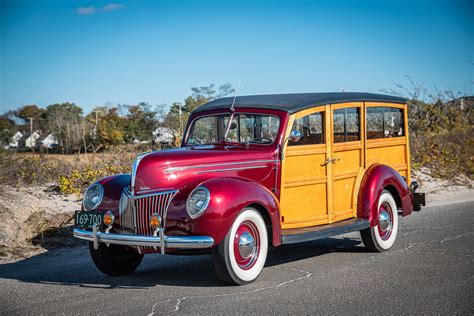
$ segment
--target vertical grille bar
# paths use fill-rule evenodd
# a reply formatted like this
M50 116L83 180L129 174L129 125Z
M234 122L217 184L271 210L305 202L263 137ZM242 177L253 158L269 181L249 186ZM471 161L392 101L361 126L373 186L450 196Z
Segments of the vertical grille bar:
M135 206L135 215L137 219L137 225L136 234L143 235L152 235L153 231L149 224L149 218L153 213L157 213L161 216L163 220L166 218L166 213L170 203L172 199L178 191L167 191L169 192L143 197L135 197L132 202Z

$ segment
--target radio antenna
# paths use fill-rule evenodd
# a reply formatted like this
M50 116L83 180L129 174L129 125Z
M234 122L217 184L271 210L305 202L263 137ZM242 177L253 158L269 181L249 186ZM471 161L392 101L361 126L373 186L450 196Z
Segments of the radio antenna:
M235 92L234 98L232 104L230 108L230 111L233 112L235 111L234 106L237 96L238 92L240 88L241 83L241 79L239 79L238 86Z

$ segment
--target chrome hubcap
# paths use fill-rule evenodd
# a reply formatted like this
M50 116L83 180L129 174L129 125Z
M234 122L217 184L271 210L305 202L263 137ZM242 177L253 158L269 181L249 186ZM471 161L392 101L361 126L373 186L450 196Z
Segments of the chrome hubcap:
M249 221L244 221L238 228L234 237L233 245L234 251L234 256L236 261L238 265L241 269L246 270L251 269L257 260L259 255L260 243L259 235L257 227L253 223Z
M390 238L392 231L393 221L393 217L394 215L392 210L389 204L385 202L383 202L379 210L379 219L378 228L379 236L380 236L382 240L387 240Z
M244 232L240 237L238 244L239 254L240 252L241 257L246 259L250 257L254 252L256 244L254 239L250 233L248 232Z
M386 231L389 228L390 224L390 216L386 210L384 210L380 212L379 219L379 224L380 228L382 231Z

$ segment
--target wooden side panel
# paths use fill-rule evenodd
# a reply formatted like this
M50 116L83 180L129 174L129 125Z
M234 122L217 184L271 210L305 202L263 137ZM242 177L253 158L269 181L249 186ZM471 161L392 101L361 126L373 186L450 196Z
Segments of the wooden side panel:
M285 190L284 209L284 219L283 228L290 228L315 225L320 224L327 223L328 215L326 199L327 193L327 180L326 167L320 164L326 160L326 145L309 145L305 146L295 146L287 148L286 157L286 171L284 183Z
M333 171L333 206L334 212L333 217L333 221L337 221L353 217L354 213L354 191L356 184L356 179L358 176L363 162L362 157L363 153L362 146L359 141L358 144L352 146L352 149L344 149L344 146L335 146L333 156L337 159L341 159L332 165Z
M328 192L330 189L329 175L327 166L321 165L328 157L328 146L326 137L325 144L313 144L297 146L287 146L286 141L283 150L286 156L282 162L282 176L280 205L281 209L281 223L282 229L299 228L325 224L329 223L330 206L328 202ZM324 112L324 118L329 107L311 109L299 112L290 117L288 128L286 132L285 139L289 136L294 120L316 112ZM326 119L324 129L327 130Z
M335 222L354 217L356 216L356 196L355 191L358 186L356 182L360 177L359 176L364 166L364 148L363 144L364 140L364 114L362 102L354 102L350 103L339 104L331 106L333 110L343 108L359 108L359 121L360 140L340 143L333 143L332 148L332 158L337 159L332 165L332 182L333 188L332 192L333 204L333 210L331 222ZM333 126L330 133L333 134Z
M371 139L366 141L366 167L378 163L387 165L398 171L400 175L406 178L410 182L409 171L409 160L410 162L409 154L407 128L408 127L407 120L407 105L376 103L367 102L366 105L367 108L375 106L378 107L386 107L399 108L404 110L404 136L400 137L387 138Z

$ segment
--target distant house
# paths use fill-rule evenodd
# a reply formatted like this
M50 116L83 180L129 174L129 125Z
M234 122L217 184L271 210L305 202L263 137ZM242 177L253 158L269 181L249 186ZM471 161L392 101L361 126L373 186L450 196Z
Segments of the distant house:
M6 148L4 149L13 148L18 148L19 146L19 142L23 135L21 132L17 131L12 137L10 143L4 147Z
M161 144L165 144L170 145L173 141L174 136L172 130L168 128L164 127L159 127L153 131L154 142L157 143Z
M459 108L461 110L469 109L474 107L474 96L464 96L459 98L448 101L448 102L445 103L450 106Z
M27 133L26 133L19 139L18 143L18 147L20 148L24 147L29 148L35 148L37 139L41 136L40 135L38 131L36 131L31 134Z
M55 148L59 146L59 140L55 137L53 133L44 133L37 139L36 143L36 147L39 148L50 149Z

